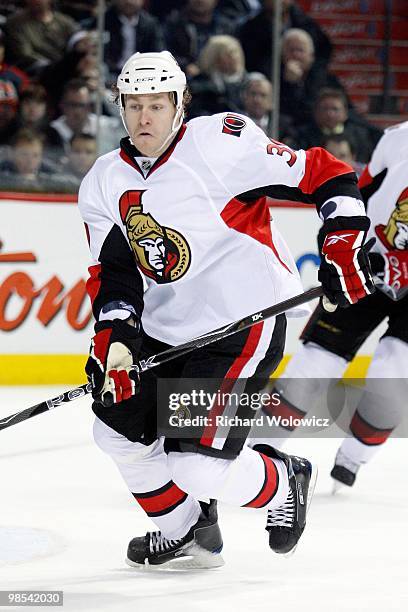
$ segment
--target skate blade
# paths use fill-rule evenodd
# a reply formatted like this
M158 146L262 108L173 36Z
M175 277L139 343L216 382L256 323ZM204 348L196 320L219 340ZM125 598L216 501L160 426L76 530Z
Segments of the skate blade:
M317 465L312 463L312 473L309 485L306 506L306 518L308 513L314 493L317 480L318 473L318 469ZM286 558L290 558L295 552L298 546L299 540L296 545L288 553L284 553L279 556Z
M340 491L344 491L347 487L345 484L333 478L332 491L333 492L331 492L333 496L337 495Z
M134 562L127 558L125 560L128 566L137 569L148 571L156 571L177 570L175 571L209 569L225 566L225 561L220 553L212 553L194 544L185 551L185 555L168 561L161 564L149 564L148 560L146 559L144 564Z

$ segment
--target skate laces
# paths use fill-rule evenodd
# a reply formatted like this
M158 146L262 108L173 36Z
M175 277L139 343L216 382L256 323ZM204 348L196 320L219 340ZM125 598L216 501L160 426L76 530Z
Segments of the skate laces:
M150 537L149 546L151 553L165 552L180 544L182 540L178 539L174 540L165 538L159 530L155 532L149 532Z
M294 525L295 511L295 501L292 489L290 489L287 499L284 504L276 508L268 510L267 517L267 522L266 529L274 527L291 527Z
M352 460L339 449L336 455L335 461L335 465L343 467L350 471L354 474L356 474L361 464Z

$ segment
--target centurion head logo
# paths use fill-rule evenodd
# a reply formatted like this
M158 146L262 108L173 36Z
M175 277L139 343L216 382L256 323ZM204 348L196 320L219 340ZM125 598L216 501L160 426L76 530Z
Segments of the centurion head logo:
M119 206L122 221L126 227L127 235L139 268L144 275L155 280L159 284L172 282L182 278L189 268L191 261L191 253L188 243L180 233L173 229L161 225L149 214L143 212L142 195L147 190L132 190L124 192L119 201Z
M408 249L408 188L405 188L400 195L397 201L395 208L390 217L386 226L380 224L375 227L375 231L378 237L387 249L392 249L403 250Z

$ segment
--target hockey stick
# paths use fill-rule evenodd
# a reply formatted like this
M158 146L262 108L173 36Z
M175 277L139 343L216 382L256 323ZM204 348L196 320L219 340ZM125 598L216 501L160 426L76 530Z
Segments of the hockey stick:
M244 330L256 324L285 312L290 309L308 302L323 295L322 287L318 286L298 295L234 322L216 330L180 345L166 350L134 364L135 370L142 372L160 365L195 350ZM65 392L61 395L44 401L0 420L0 430L4 429L78 398L91 393L92 389L91 382Z

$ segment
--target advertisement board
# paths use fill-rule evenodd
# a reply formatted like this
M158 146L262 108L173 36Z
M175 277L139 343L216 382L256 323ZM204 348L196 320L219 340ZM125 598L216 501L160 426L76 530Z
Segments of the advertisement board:
M1 218L0 233L0 384L39 383L78 383L84 381L83 367L92 331L92 316L85 286L89 261L89 254L83 225L77 207L76 198L72 196L4 194L0 195ZM314 207L278 202L271 207L271 214L293 253L306 289L316 284L319 259L317 253L316 236L320 223ZM290 318L289 322L286 354L293 354L299 345L298 336L307 320Z

